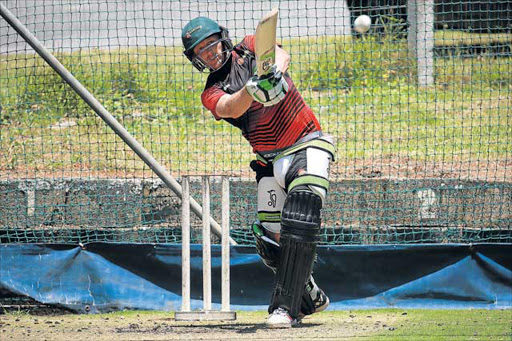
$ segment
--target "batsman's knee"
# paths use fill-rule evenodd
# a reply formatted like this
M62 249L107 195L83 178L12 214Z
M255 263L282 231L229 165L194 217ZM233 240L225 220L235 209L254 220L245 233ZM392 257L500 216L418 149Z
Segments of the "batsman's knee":
M281 237L289 235L293 235L296 239L307 242L316 242L318 237L319 231L321 224L321 218L320 214L322 206L322 200L321 196L311 190L308 186L303 185L294 187L288 195L283 208L281 218L282 229L281 230Z
M269 268L275 273L278 265L280 254L280 247L278 243L267 236L264 228L258 220L252 224L252 231L255 238L256 249L258 254L261 258L264 264Z

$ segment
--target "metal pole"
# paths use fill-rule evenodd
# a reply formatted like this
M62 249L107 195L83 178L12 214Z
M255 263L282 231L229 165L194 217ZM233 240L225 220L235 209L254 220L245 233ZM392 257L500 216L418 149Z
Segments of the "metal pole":
M222 298L221 311L230 311L230 248L229 241L230 217L229 178L225 175L222 179L222 215L221 224L222 228L221 249L222 266L221 273L221 284Z
M189 312L191 308L190 305L190 185L188 177L183 177L182 182L183 195L182 200L182 214L181 218L182 222L182 306L181 310Z
M155 160L152 156L102 105L43 45L4 5L0 2L0 14L32 47L78 94L123 140L160 178L179 198L182 198L182 190L179 184L170 173ZM203 218L201 206L191 197L191 209L197 216ZM208 218L215 234L221 238L221 226L211 217ZM233 245L238 245L232 238L229 242Z
M202 249L203 261L203 303L204 311L211 311L211 240L210 225L208 221L204 218L203 223ZM204 176L203 179L203 217L210 215L210 180L208 176Z

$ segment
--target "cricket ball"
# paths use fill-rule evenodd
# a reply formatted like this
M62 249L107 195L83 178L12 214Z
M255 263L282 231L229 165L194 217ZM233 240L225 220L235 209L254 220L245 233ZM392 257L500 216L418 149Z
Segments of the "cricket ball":
M371 25L371 18L367 15L360 15L355 19L354 24L354 30L360 33L365 33L370 29Z

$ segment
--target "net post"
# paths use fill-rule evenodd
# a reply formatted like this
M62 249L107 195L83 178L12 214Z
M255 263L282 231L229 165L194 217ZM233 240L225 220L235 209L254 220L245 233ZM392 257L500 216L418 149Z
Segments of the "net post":
M182 304L181 311L191 311L190 302L190 184L188 175L187 176L182 177L182 188L183 192L182 197L182 210L181 214L182 226Z
M230 311L230 249L229 240L230 218L230 189L229 178L226 176L222 176L222 213L221 224L222 228L221 249L222 267L221 282L222 300L221 311Z
M203 176L202 181L202 196L203 194L202 211L203 222L202 229L202 254L203 258L202 262L203 268L203 307L204 311L211 311L211 234L209 216L210 218L210 180L208 176Z

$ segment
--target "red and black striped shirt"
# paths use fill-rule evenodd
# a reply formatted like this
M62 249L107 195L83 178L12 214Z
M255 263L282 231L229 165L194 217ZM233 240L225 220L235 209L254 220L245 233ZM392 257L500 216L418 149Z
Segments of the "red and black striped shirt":
M230 59L221 69L209 75L205 89L201 97L203 105L211 112L217 120L223 119L242 130L242 134L250 142L254 152L261 152L284 148L290 146L303 137L312 132L320 130L320 125L314 114L294 85L287 73L284 77L289 86L289 90L284 99L274 106L266 107L255 101L245 113L238 118L220 118L216 112L216 107L219 100L224 94L232 94L240 90L254 73L256 67L254 55L254 36L250 35L244 38L242 42L235 46Z

